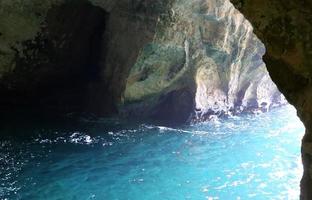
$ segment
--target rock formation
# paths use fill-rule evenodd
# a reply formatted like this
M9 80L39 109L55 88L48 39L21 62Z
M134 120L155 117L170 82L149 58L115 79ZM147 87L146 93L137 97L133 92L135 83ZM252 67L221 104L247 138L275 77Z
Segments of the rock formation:
M1 18L2 30L0 81L3 106L9 103L15 106L21 103L15 99L24 98L22 105L27 105L57 108L57 110L67 112L78 112L85 111L103 115L110 115L118 112L126 116L146 117L170 121L185 122L196 109L196 118L208 118L212 114L222 114L260 108L265 109L281 103L281 95L270 79L261 58L265 51L263 45L252 32L252 27L234 7L220 0L214 1L197 0L190 2L185 0L173 1L98 1L56 1L15 2L20 9L15 9L13 2L3 1L1 14L11 16Z
M105 29L107 13L101 9L93 6L89 3L84 1L75 1L63 3L59 1L1 1L0 20L0 93L1 97L0 104L2 109L10 109L16 107L29 107L41 109L47 108L51 111L62 112L70 112L77 109L83 105L90 86L91 82L97 79L100 68L96 60L101 54L102 48L99 42Z
M312 199L312 132L311 80L312 28L311 23L312 1L254 0L230 0L253 24L256 34L264 44L254 35L252 26L228 0L119 0L35 0L29 1L1 0L0 7L0 109L5 110L28 107L63 113L74 112L89 112L106 116L119 113L125 116L145 117L170 121L185 122L195 110L194 118L208 118L212 114L224 114L256 109L267 109L284 101L265 69L262 57L265 52L264 59L270 75L289 102L296 106L299 116L307 128L303 143L304 176L302 182L302 199Z
M203 119L215 114L219 115L231 112L235 113L247 110L260 108L264 110L283 102L283 97L269 77L262 59L265 50L264 46L257 37L253 34L252 27L249 23L231 4L220 1L204 1L200 0L188 2L180 0L172 4L171 8L172 16L171 25L161 25L156 27L156 33L152 43L147 44L142 50L136 63L131 69L127 83L124 98L125 104L135 102L133 108L137 111L138 107L144 107L144 112L138 114L149 116L153 111L153 105L159 103L158 99L175 90L187 90L191 95L195 93L195 100L196 118Z

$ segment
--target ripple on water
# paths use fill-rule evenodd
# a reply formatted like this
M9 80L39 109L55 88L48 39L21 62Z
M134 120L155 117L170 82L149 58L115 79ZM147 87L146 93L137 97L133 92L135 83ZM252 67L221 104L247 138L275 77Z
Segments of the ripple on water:
M299 199L299 183L302 173L300 154L300 141L305 129L296 117L294 108L286 107L268 113L221 119L194 125L176 128L148 125L149 124L125 126L113 119L114 131L104 131L97 129L91 132L85 131L68 132L64 131L58 131L53 134L44 131L34 134L32 139L22 141L11 138L0 142L0 199L141 199ZM103 121L95 122L91 125L105 123L112 124ZM85 122L87 127L90 122Z

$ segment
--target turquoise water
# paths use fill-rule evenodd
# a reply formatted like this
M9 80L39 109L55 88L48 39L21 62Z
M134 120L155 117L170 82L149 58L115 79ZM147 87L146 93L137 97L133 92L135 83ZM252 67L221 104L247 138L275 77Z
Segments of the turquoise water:
M300 154L300 142L304 132L304 127L296 116L295 111L291 106L285 106L264 114L248 115L177 128L160 127L149 124L126 124L116 120L109 120L81 122L83 128L73 131L69 131L61 128L41 129L34 128L33 132L24 137L2 137L0 145L0 162L1 166L0 181L0 199L38 199L51 200L64 199L69 200L73 199L128 200L163 200L206 199L211 200L218 199L222 200L243 199L299 199L299 184L302 173Z

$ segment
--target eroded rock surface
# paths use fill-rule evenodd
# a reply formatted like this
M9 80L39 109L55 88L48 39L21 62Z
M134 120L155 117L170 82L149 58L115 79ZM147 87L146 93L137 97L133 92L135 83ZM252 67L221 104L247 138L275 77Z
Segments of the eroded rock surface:
M34 0L30 1L10 0L1 0L0 5L0 108L39 106L60 112L81 112L85 111L103 115L121 114L127 116L146 117L174 121L185 122L195 110L197 119L208 118L212 114L222 114L252 109L266 109L285 101L269 77L262 59L265 50L263 45L253 33L253 29L249 23L227 0L119 0ZM264 56L270 75L289 102L296 106L299 115L307 128L303 143L304 176L302 182L302 199L312 199L312 105L311 66L312 46L311 41L312 35L312 1L278 0L230 0L251 22L255 29L256 34L264 44L267 52Z
M10 17L1 18L2 30L0 78L3 105L10 102L14 106L20 103L14 99L25 98L23 105L39 105L58 108L65 107L67 112L87 111L101 115L110 115L118 112L125 116L160 118L160 112L167 121L186 121L192 115L198 119L206 119L215 114L219 115L260 108L264 110L281 103L283 98L268 76L262 58L265 50L263 45L253 33L251 25L229 2L221 0L206 1L202 0L191 1L181 0L153 1L126 0L118 1L55 0L49 1L16 2L21 9L16 9L9 1L3 1L1 15ZM168 101L174 102L168 106ZM165 117L172 115L171 119Z
M253 29L249 22L228 2L219 0L207 1L200 0L194 1L178 0L172 4L169 24L156 26L156 33L153 41L143 47L135 65L131 69L127 82L124 97L127 112L132 113L137 109L139 104L144 104L144 112L139 115L148 115L160 103L157 99L173 91L183 88L194 94L194 108L196 112L195 118L202 120L206 119L213 115L220 115L241 112L247 110L259 109L266 110L272 107L283 103L283 97L269 77L262 59L265 50L264 46L253 33ZM183 101L181 98L175 101Z
M130 1L126 0L118 1L57 0L53 1L4 1L0 2L0 13L1 17L0 22L0 85L1 105L4 109L8 109L8 104L12 107L41 107L40 110L48 108L49 112L90 112L106 116L117 113L116 105L120 102L128 72L135 62L142 46L154 37L157 20L161 14L165 17L168 1Z

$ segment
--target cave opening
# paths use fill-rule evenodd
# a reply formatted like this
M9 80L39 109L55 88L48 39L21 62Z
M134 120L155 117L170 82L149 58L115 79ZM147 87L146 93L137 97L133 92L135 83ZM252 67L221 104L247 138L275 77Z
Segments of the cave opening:
M89 102L88 96L93 87L100 81L101 70L106 67L100 65L103 53L105 55L105 37L106 23L109 15L106 11L87 2L82 0L76 1L67 1L59 5L53 5L45 14L44 20L38 22L38 33L34 34L33 38L17 42L15 45L10 44L6 44L11 51L3 52L2 57L3 60L13 57L14 61L8 67L6 62L1 63L2 68L10 68L1 72L0 94L1 96L0 104L3 120L12 114L13 120L18 114L29 113L33 113L34 116L52 118L68 113L80 113L84 112ZM23 13L19 13L17 9L12 15L16 21L23 21ZM5 40L11 36L5 28ZM34 16L39 16L43 15L40 9ZM3 19L1 23L10 23L9 19ZM18 32L20 27L14 27L13 31ZM24 5L26 10L28 6L36 6L29 3L31 5ZM23 22L29 26L35 26L26 22ZM21 37L19 33L15 33L17 37ZM25 35L30 34L25 31Z
M253 32L253 26L227 1L216 0L206 1L201 0L157 1L139 0L114 2L106 1L69 0L52 6L18 2L23 9L19 10L9 4L2 5L14 14L10 15L0 9L0 16L10 16L0 20L0 87L1 124L0 129L0 199L180 199L298 199L300 194L299 183L303 172L300 154L300 141L304 133L304 127L296 115L296 111L288 102L271 79L262 58L266 51L264 45ZM23 23L37 30L33 37L26 39L16 33L24 27L26 36L33 30L25 29ZM31 13L28 21L23 18L24 12ZM8 23L12 23L13 29L5 28ZM44 21L39 20L43 15Z

